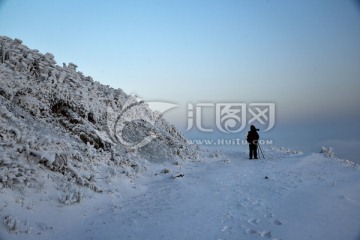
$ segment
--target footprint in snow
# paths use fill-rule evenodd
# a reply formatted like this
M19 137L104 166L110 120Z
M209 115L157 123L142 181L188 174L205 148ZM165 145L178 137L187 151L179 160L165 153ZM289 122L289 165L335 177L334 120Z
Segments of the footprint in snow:
M271 231L265 231L260 233L261 237L267 238L271 238L272 236Z
M248 234L257 234L258 232L256 230L252 229L247 229L244 231Z
M282 225L282 222L277 219L276 218L273 222L272 220L272 224L277 225Z
M246 234L250 234L253 235L257 234L264 238L272 238L272 234L271 231L265 231L259 232L253 229L246 229L245 232Z
M248 223L256 225L254 224L256 224L260 222L260 220L258 219L250 219L249 218Z

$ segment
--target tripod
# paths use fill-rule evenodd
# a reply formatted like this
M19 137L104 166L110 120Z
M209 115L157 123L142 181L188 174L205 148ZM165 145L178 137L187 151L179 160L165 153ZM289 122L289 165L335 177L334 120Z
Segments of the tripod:
M258 156L261 157L262 156L263 159L265 159L265 157L259 143L258 143L257 147L258 145ZM260 154L261 152L261 155Z

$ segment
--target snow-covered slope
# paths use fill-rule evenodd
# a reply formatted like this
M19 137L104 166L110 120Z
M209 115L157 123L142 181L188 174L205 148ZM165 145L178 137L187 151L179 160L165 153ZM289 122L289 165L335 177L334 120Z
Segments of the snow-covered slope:
M53 201L68 204L80 202L86 191L102 192L111 189L108 178L115 175L123 175L129 178L146 170L146 163L169 161L176 164L187 159L195 160L198 156L194 147L189 145L178 130L163 119L160 113L152 111L145 103L132 96L125 94L122 90L103 85L77 71L75 63L65 64L61 67L57 65L51 53L43 54L22 44L22 40L0 37L0 189L11 189L19 191L30 189L44 193L50 188L58 192L58 199L54 198ZM3 210L0 215L4 220Z
M253 239L339 239L360 240L360 167L351 162L337 159L331 148L323 148L320 153L303 155L295 151L273 147L264 147L265 160L248 161L246 149L204 149L189 145L179 131L162 119L160 114L152 111L142 102L118 89L102 85L76 71L76 64L57 66L52 54L42 54L23 45L20 40L0 36L0 240L85 239Z

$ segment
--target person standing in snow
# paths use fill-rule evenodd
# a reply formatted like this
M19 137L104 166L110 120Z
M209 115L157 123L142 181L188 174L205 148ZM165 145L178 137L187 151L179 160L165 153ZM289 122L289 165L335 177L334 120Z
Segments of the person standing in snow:
M249 144L249 157L251 160L254 156L254 159L258 159L257 154L257 150L258 146L259 134L256 132L260 129L256 129L254 125L251 125L250 130L248 133L247 137L247 141Z

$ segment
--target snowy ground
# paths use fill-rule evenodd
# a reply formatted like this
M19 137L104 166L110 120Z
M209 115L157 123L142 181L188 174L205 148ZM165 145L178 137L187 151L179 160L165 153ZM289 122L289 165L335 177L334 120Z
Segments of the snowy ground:
M337 239L360 240L360 168L348 162L336 159L331 151L323 149L324 154L309 154L303 155L284 149L270 148L265 151L267 160L248 161L245 148L224 148L221 152L215 149L207 150L202 154L184 138L178 130L136 97L128 95L121 90L105 86L76 70L76 64L70 63L59 67L51 53L42 54L23 45L21 40L0 37L0 240L85 239L242 239Z
M268 149L265 153L269 159L247 160L247 153L238 149L226 149L215 153L208 152L208 158L200 162L189 162L179 166L149 163L147 174L132 180L124 177L114 177L111 183L118 186L118 191L94 193L77 204L66 206L57 202L55 197L51 202L51 189L46 189L48 196L27 193L11 194L8 189L1 190L3 200L0 204L0 214L8 213L10 217L4 219L4 224L0 225L0 239L25 239L32 240L51 239L55 240L66 239L115 239L265 239L302 240L339 239L360 240L360 168L348 162L334 158L328 158L321 154L298 154L279 149ZM18 233L11 233L8 228L15 220ZM176 177L180 172L183 176Z

